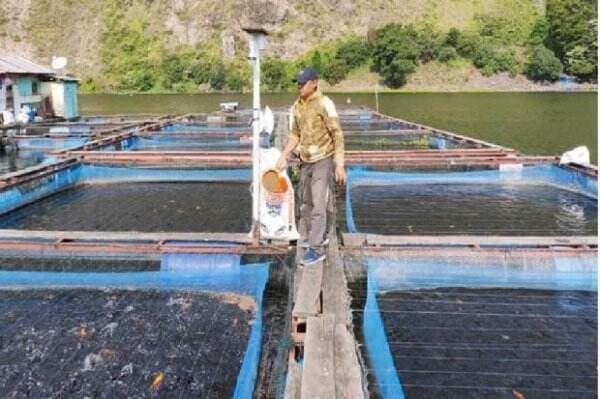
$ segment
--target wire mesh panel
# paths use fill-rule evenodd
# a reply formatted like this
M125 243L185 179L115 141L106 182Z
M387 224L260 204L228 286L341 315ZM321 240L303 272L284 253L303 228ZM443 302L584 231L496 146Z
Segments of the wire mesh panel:
M250 227L249 217L251 200L248 185L244 183L127 183L77 186L45 198L7 214L0 216L0 228L36 230L173 232L247 232Z
M388 134L385 135L375 132L371 134L365 135L360 135L349 133L344 134L345 149L350 151L357 150L367 151L372 150L419 150L442 149L455 149L474 148L474 146L466 143L462 143L427 133L410 133Z
M262 296L268 277L268 264L240 264L240 256L230 255L195 256L185 255L165 255L158 270L139 272L96 272L93 263L85 260L87 272L66 272L22 271L4 271L0 269L0 335L2 339L0 350L0 391L3 397L52 397L56 396L123 397L221 397L250 398L254 389L260 352L262 321Z
M195 232L248 232L251 199L248 182L250 171L232 169L226 170L136 168L79 165L19 186L0 191L0 227L15 229L96 231Z
M389 398L445 397L450 398L478 397L501 398L522 395L526 397L575 398L595 397L597 382L596 360L597 356L597 254L589 252L580 254L541 253L522 251L505 251L503 255L451 250L398 256L359 258L364 272L353 270L349 274L354 313L360 336L364 337L369 370L376 388L374 394Z
M417 173L356 171L350 173L346 199L346 207L348 230L379 234L406 235L450 234L519 236L524 235L544 236L561 235L597 235L597 182L589 178L573 176L557 167L529 167L517 172L485 171L471 172Z
M44 161L45 155L42 153L24 153L21 152L17 153L0 153L0 174L18 171L19 170L42 163Z
M161 131L166 132L220 132L227 133L244 132L251 133L252 131L249 123L239 122L231 122L233 123L221 124L216 123L214 124L209 124L205 123L201 124L187 123L175 123L167 125L161 128Z
M340 121L343 129L347 131L358 131L381 130L415 129L414 125L389 119L354 120L348 120L342 117Z
M80 146L90 140L86 137L66 137L64 138L35 138L19 139L17 143L19 150L34 151L32 150L41 151L48 151Z
M221 151L250 149L252 145L251 140L247 137L240 136L236 137L203 137L199 136L189 137L175 137L168 135L154 135L137 139L135 144L129 149L133 151L155 151L159 150L164 151Z

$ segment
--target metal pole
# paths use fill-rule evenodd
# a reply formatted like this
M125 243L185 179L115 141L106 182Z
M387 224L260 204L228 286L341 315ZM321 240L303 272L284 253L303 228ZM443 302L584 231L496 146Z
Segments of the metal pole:
M376 106L376 110L379 114L379 103L378 88L378 84L376 84L375 89L375 96Z
M260 145L259 147L260 132L262 128L262 119L260 99L260 51L265 48L265 38L268 34L263 28L249 28L242 28L250 35L249 58L253 63L253 144L252 148L253 174L252 228L253 244L258 245L260 238Z
M253 75L253 206L252 210L253 228L254 237L259 237L260 229L259 215L260 195L260 160L259 153L260 149L259 145L261 124L260 83L260 49L255 37L252 41L254 46Z

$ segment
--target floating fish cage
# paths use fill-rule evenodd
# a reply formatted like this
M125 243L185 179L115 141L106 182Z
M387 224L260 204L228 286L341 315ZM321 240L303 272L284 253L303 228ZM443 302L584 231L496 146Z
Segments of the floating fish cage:
M189 170L112 167L85 165L75 165L38 180L20 185L0 193L0 201L2 212L0 219L0 228L34 230L170 232L249 232L250 226L246 216L250 213L250 197L249 184L251 171L247 170Z
M41 164L46 158L45 154L37 152L30 152L26 151L21 153L10 152L0 153L0 174L15 172L29 167Z
M294 265L304 249L274 240L257 241L250 233L252 163L251 156L251 111L178 116L101 117L39 128L49 131L19 136L7 173L0 175L0 335L0 354L11 361L0 364L1 397L103 396L110 397L365 397L400 398L445 397L593 397L597 384L597 170L592 166L559 165L557 158L528 156L509 148L357 108L339 111L346 142L347 185L331 197L329 239L326 261L310 268ZM261 136L261 146L284 145L288 132L287 110L275 110L275 133ZM26 154L38 154L35 162L27 165Z
M597 389L597 252L580 253L521 251L483 252L464 250L423 251L418 253L414 251L378 256L353 257L347 261L356 336L362 337L363 353L372 396L385 398L460 397L500 398L521 395L525 397L594 397Z
M151 395L251 398L256 385L263 342L265 291L269 277L270 263L247 263L238 255L204 255L168 254L133 271L126 269L127 261L112 261L115 265L106 272L106 261L96 270L96 260L69 258L70 271L49 271L37 266L33 271L26 261L21 260L17 269L8 270L11 261L5 261L0 269L0 294L2 309L0 328L3 337L2 356L3 360L0 390L3 397L29 396L34 397L67 396L146 397ZM47 265L60 262L60 258L46 258Z
M250 147L251 126L249 113L245 111L224 115L213 115L199 114L173 118L169 116L149 115L129 116L125 115L86 117L70 122L42 122L2 129L3 137L3 153L0 157L0 167L3 172L12 172L41 163L52 153L63 150L80 149L92 143L92 147L107 150L163 150L170 151L195 149L222 150L234 148L246 149ZM112 146L93 145L97 140L108 137L112 139ZM139 133L133 141L133 133Z
M351 111L341 111L340 122L343 130L347 150L412 150L439 149L459 149L492 148L492 144L469 139L465 137L452 134L431 128L427 128L410 122L398 120L378 114L365 112L358 114Z
M351 168L343 199L338 200L338 220L343 220L344 267L350 293L354 333L361 351L369 396L382 398L465 397L595 397L597 386L597 266L598 199L597 174L594 168L577 167L546 160L537 164L513 163L450 164L443 168L423 163L416 168L391 163Z
M346 193L346 219L348 232L390 235L479 235L502 236L540 236L597 235L597 179L553 165L539 165L515 168L475 171L429 173L425 172L379 171L364 169L350 169Z
M177 133L168 129L162 131L163 121L139 124L113 127L100 138L85 134L75 137L74 130L60 137L20 137L19 155L41 148L45 164L4 175L0 190L0 248L0 305L4 309L0 334L3 338L2 357L11 361L2 365L1 397L92 396L120 397L179 396L252 398L255 392L279 391L288 353L279 347L285 336L285 319L280 316L288 308L287 263L283 258L288 248L252 248L250 236L251 195L250 190L251 169L244 168L178 168L177 164L140 167L83 163L72 157L61 157L61 152L100 140L99 151L132 150L133 144L143 142L145 131L157 132L153 139ZM30 316L34 305L36 317Z

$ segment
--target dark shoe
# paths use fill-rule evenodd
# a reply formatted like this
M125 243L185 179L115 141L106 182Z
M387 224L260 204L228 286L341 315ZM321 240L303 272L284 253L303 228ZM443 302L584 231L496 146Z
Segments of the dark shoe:
M301 261L301 264L306 266L307 265L312 265L324 260L326 255L317 250L313 248L309 248L306 252L304 256Z
M300 247L303 248L309 248L310 246L308 240L302 240L300 244ZM329 238L325 238L322 243L317 246L322 247L324 247L328 245L330 241Z

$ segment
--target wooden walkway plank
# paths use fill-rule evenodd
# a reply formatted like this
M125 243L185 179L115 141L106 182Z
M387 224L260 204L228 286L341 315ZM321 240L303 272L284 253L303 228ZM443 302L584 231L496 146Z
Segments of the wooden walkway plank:
M363 381L361 370L358 359L356 343L353 336L348 330L346 324L338 323L335 327L335 369L336 399L357 399L364 398Z
M310 317L307 322L307 334L305 344L301 394L301 399L331 399L336 398L335 363L334 349L335 343L335 317L331 315L324 315L317 317Z
M318 262L317 264L303 267L301 278L296 295L296 301L292 312L292 316L298 318L304 318L312 316L315 316L321 312L320 300L323 274L324 262Z
M287 381L284 395L284 399L301 399L302 374L302 370L300 365L294 361L289 363Z
M351 316L349 312L349 298L347 288L347 282L345 278L343 262L340 256L337 240L335 237L331 237L329 246L327 252L327 265L324 271L323 284L323 312L327 314L332 314L336 316L336 320L340 323L344 322L351 325Z

